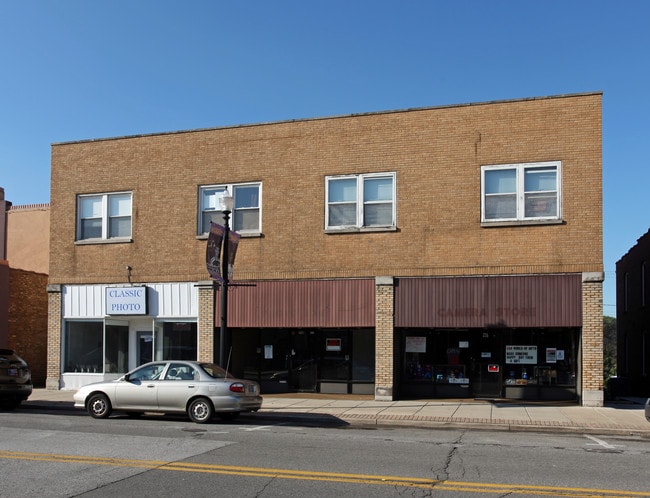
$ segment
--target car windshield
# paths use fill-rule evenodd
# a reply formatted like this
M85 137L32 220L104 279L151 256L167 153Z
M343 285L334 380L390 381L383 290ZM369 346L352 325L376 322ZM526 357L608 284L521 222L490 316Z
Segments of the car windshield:
M228 377L229 378L233 378L231 374L226 372L223 368L215 364L202 363L201 366L204 371L210 376L214 378L220 379Z
M159 364L154 364L146 365L132 372L128 376L128 381L145 381L158 380L165 366L164 362Z

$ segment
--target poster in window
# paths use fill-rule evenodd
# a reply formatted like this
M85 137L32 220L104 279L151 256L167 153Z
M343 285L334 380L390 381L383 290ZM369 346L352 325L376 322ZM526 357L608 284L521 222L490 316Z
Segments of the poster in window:
M546 363L556 363L557 361L557 349L555 348L546 348Z
M426 337L416 336L407 336L406 339L405 351L408 353L426 353Z
M506 357L506 364L537 364L537 345L506 345L505 355Z
M341 351L341 344L342 342L340 338L327 338L326 341L326 351L334 351L336 352Z

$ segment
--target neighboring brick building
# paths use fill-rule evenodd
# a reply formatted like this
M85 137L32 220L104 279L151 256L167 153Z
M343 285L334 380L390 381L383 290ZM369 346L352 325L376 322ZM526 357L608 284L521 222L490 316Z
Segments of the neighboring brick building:
M49 262L49 205L45 204L14 206L4 199L4 190L0 188L0 218L2 219L0 237L2 252L0 272L0 347L8 347L13 349L30 364L34 385L44 386L46 378L47 352L47 274Z
M264 392L290 390L375 394L375 398L462 396L579 400L586 405L602 405L602 212L601 93L592 93L354 115L62 143L52 145L50 304L48 387L73 388L99 378L111 378L151 358L195 357L228 363L235 374L260 380ZM219 337L219 291L209 282L205 259L209 219L219 219L218 202L226 187L234 197L233 227L241 236L234 268L234 281L252 285L230 288L227 337Z
M650 396L650 295L649 291L650 275L648 268L650 261L650 231L647 231L637 242L616 264L617 326L617 375L622 378L619 389L639 396Z

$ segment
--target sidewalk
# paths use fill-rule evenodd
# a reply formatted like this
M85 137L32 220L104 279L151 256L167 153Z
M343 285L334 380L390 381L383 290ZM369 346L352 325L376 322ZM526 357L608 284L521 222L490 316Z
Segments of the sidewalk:
M573 404L563 403L518 402L510 400L489 401L468 399L458 400L409 400L386 402L376 401L370 396L341 396L302 393L298 394L265 394L262 409L251 417L298 424L323 425L400 426L430 428L464 428L519 431L613 435L627 436L636 435L650 438L650 422L646 421L644 414L644 400L632 398L622 399L599 408L577 406ZM22 404L24 408L72 409L74 391L62 391L35 389L29 399Z

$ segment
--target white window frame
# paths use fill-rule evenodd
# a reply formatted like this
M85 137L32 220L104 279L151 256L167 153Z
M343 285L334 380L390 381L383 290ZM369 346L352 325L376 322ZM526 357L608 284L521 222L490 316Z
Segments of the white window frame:
M490 165L481 166L481 223L485 226L497 224L517 224L558 223L562 221L562 165L561 161L547 161L545 162L523 163L510 164ZM498 170L515 170L516 174L516 187L514 194L516 198L516 213L514 217L492 218L486 218L486 199L490 194L486 194L486 173ZM534 191L541 193L555 193L556 199L556 208L555 213L551 215L533 216L525 216L525 210L526 194L529 194L525 190L525 172L530 169L545 169L554 170L556 174L556 189L545 191Z
M200 237L207 237L209 230L204 230L203 223L203 218L204 212L221 212L219 208L211 209L205 209L204 202L204 192L208 190L227 190L234 200L234 206L230 218L230 226L232 230L243 236L253 236L260 235L262 231L262 182L247 182L243 183L205 185L199 187L198 196L198 208L197 235ZM258 204L257 208L251 207L237 207L237 187L258 187ZM254 209L258 209L258 228L246 230L236 226L235 222L236 218L236 213Z
M76 243L109 241L114 242L131 241L133 230L133 193L129 191L114 192L95 194L77 194ZM118 196L129 195L130 211L128 216L130 228L128 235L111 237L109 231L111 218L118 217L110 215L110 198ZM101 218L101 237L82 238L82 220L91 218L82 218L82 204L83 200L93 198L101 200L101 212L97 219Z
M375 231L396 230L396 210L397 202L396 195L397 191L396 182L396 172L386 172L384 173L376 173L344 175L325 176L325 230L329 232L352 231ZM364 225L364 210L366 205L381 203L388 203L388 201L370 201L366 202L364 199L364 186L367 179L390 178L392 183L391 202L391 220L389 224L373 225ZM354 224L342 225L330 225L330 205L335 205L337 202L329 202L330 181L353 179L356 181L356 197L355 201L356 207L356 219Z

